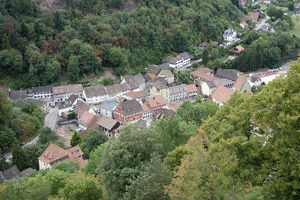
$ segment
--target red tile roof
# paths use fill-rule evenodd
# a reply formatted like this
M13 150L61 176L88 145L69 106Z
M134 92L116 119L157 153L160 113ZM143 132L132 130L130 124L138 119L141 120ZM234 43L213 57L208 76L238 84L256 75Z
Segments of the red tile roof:
M244 83L247 79L246 77L241 76L239 77L238 77L237 81L234 83L233 88L240 89L242 88L240 87L242 87Z
M143 91L136 92L132 91L130 91L124 94L124 95L129 97L133 99L141 98L146 97L151 95L147 92Z
M249 14L252 21L254 22L258 21L259 15L259 13L257 12L250 12Z
M189 94L190 93L198 92L198 90L195 84L191 84L186 86Z
M221 85L219 85L216 89L212 95L212 99L216 100L218 102L223 104L230 99L230 97L233 93L233 91L232 91L228 88Z
M190 71L190 76L191 76L195 78L199 78L199 76L203 75L201 74L206 74L206 75L215 73L214 72L213 70L205 67L206 68L202 68L195 70L191 72Z
M68 150L66 150L52 143L47 147L47 148L41 155L38 159L48 164L53 165L53 164L58 162L70 160L79 164L80 167L83 167L85 162L82 158L78 157L80 156L84 155L83 154L79 146L76 146Z
M83 125L88 128L95 120L96 119L96 115L88 112L89 111L85 111L80 117L78 120L78 123Z
M158 107L162 107L166 105L166 101L162 96L158 95L157 96L149 97L145 102L142 107L143 107L143 111L146 111L151 110Z
M53 92L53 95L67 93L72 92L70 93L82 92L83 90L83 88L81 84L72 84L74 85L69 85L57 86L52 88Z

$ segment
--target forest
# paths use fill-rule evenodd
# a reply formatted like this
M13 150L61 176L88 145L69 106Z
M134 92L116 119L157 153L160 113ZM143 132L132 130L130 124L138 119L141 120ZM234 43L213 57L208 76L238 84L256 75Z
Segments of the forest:
M17 89L40 85L45 85L62 81L75 82L89 74L94 73L98 74L111 67L116 75L125 74L132 74L145 68L149 64L160 64L164 57L173 53L187 51L191 52L199 42L211 40L222 41L222 33L229 27L238 26L239 18L243 13L229 0L218 1L208 0L182 0L178 1L170 0L142 0L138 1L108 0L104 1L94 0L59 0L53 1L62 4L62 10L41 11L40 5L33 0L3 0L0 4L0 64L1 78L11 88Z
M198 99L194 105L186 101L178 110L177 114L171 118L158 120L146 129L133 126L127 126L118 139L106 140L105 135L97 134L93 131L89 132L86 139L72 137L72 145L79 144L84 150L85 155L89 160L83 169L79 170L77 165L71 162L62 162L54 165L52 169L43 171L35 172L29 176L6 182L0 186L0 199L11 200L19 199L86 200L144 200L213 199L241 199L245 200L268 199L299 199L299 169L300 143L299 124L300 112L299 108L300 100L299 96L300 86L300 58L297 63L292 64L286 77L282 76L265 85L255 93L245 93L235 92L228 102L219 109L217 105L211 101L203 102ZM38 143L55 142L55 132L42 133Z

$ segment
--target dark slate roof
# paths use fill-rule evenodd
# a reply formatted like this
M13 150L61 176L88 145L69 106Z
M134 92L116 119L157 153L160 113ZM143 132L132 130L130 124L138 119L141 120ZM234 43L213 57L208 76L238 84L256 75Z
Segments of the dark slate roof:
M135 99L131 99L133 100L126 100L122 102L121 102L119 106L120 106L125 115L125 116L132 115L137 113L142 112L142 107L139 102Z
M70 104L73 104L79 97L79 95L72 94L66 101L67 102Z
M52 94L52 85L47 85L49 86L41 86L33 87L31 90L32 93L40 93L51 92Z
M113 100L111 101L105 101L99 106L102 110L103 109L113 112L119 104L117 101Z
M208 87L211 88L215 88L216 86L216 84L214 82L210 81L208 82L207 83Z
M18 98L25 99L27 96L27 90L18 90L16 91L10 91L9 94L9 98L13 100L15 100L20 99Z
M20 172L16 166L15 164L14 166L13 166L10 168L2 172L1 170L0 173L0 182L1 184L5 181L3 180L11 180L17 178L19 178L21 176Z
M193 56L190 54L186 52L184 52L179 55L181 59L182 58L185 60L189 59L193 59Z
M228 79L234 81L236 81L238 77L236 72L227 71L220 68L219 68L216 73L216 76L219 77Z
M156 65L150 65L145 69L146 73L152 73L153 74L158 75L161 69Z
M132 77L135 82L139 85L144 84L145 83L145 79L144 79L143 75L142 75L139 73L137 74Z
M33 172L33 169L32 168L28 168L24 170L20 173L21 177L29 175Z

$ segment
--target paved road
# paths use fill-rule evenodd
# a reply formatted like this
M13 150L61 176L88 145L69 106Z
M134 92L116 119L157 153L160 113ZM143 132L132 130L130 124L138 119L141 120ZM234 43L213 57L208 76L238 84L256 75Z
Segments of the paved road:
M44 127L48 127L52 130L56 129L55 128L56 123L58 118L58 108L56 107L54 108L52 108L50 109L48 114L46 115L45 120Z
M48 114L45 116L45 120L44 127L48 127L52 130L54 130L58 117L58 108L56 107L57 108L52 108L50 109ZM27 146L28 145L37 143L38 139L39 139L39 135L38 135L30 141L26 143L23 147ZM6 162L10 162L12 158L12 156L11 152L7 152L4 156L6 160Z

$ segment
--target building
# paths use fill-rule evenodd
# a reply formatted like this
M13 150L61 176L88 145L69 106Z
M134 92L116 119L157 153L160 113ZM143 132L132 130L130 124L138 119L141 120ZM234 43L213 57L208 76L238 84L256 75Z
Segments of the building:
M28 90L28 92L27 97L33 99L51 99L52 97L52 88L54 88L50 85L46 86L42 86L34 87L32 89Z
M271 70L266 72L256 73L255 76L256 76L261 80L261 84L262 83L268 84L268 83L281 75L279 72L279 70Z
M135 99L138 101L142 101L150 96L150 94L148 92L144 91L134 92L135 91L130 91L121 96L128 100Z
M110 97L109 96L106 91L105 87L101 85L97 85L99 86L92 86L84 88L83 92L83 96L86 100L87 103L92 104L96 104L106 100Z
M216 73L216 77L228 79L234 81L236 81L238 77L238 73L236 72L225 70L224 70L220 68L219 68Z
M252 89L251 85L250 85L247 77L240 76L232 87L232 88L235 92L236 90L242 92L246 92L251 91L251 87Z
M242 7L247 5L247 0L238 0L238 3L239 7Z
M157 76L162 78L165 79L168 84L170 84L174 82L174 76L172 72L170 71L172 70L166 69L162 69Z
M19 100L23 100L27 98L27 90L19 90L13 91L9 90L8 95L9 98L15 103Z
M144 120L151 119L154 117L152 116L162 111L163 107L166 106L166 102L164 98L162 96L158 95L159 96L154 96L150 97L146 100L142 106L143 110L143 118Z
M101 104L99 106L97 111L96 109L96 112L103 116L109 117L110 118L114 118L114 114L115 110L119 104L117 101L113 100L109 101L105 101Z
M121 83L127 83L132 91L143 91L145 88L145 80L144 76L139 73L140 74L138 74L131 76L126 76L122 77L122 79Z
M38 159L39 161L39 168L40 170L51 169L54 164L56 163L68 161L72 161L79 164L78 165L82 168L84 166L85 162L82 157L83 157L83 153L78 145L66 150L52 143L51 143Z
M212 95L215 90L217 87L217 86L213 81L210 81L206 82L202 82L201 87L201 91L203 95L207 95L208 96Z
M209 43L207 42L203 42L199 44L198 47L203 50L204 49L208 48L209 47ZM218 48L219 44L218 42L214 41L212 41L212 47L214 48Z
M118 137L123 127L121 124L121 123L114 119L108 118L110 117L102 116L96 116L96 118L94 124L93 126L92 124L92 128L96 128L95 127L99 130L103 131L109 138L114 137Z
M249 15L250 20L253 22L257 22L259 18L259 12L250 12Z
M186 85L188 93L188 97L190 98L195 97L198 95L198 90L195 84L188 84L190 85Z
M146 74L152 74L156 76L158 75L161 70L161 68L159 66L155 65L150 65L146 68L145 69Z
M240 23L240 25L244 30L248 25L245 18L243 17L242 17Z
M194 82L195 85L202 87L202 82L209 82L218 80L218 78L214 77L214 70L207 68L202 68L195 70L191 72L190 73L190 77Z
M228 101L233 93L233 91L232 91L228 88L221 85L219 85L214 92L211 97L213 101L219 105L219 106L223 106L226 101Z
M172 102L181 101L188 98L189 95L188 90L186 84L180 84L182 85L177 85L169 88L170 92L169 102Z
M161 95L165 100L169 102L170 95L170 91L166 81L164 81L166 80L162 78L158 78L156 79L151 83L150 90L150 95L153 96Z
M3 184L5 180L6 181L7 181L15 179L26 176L32 173L33 171L33 169L32 168L28 168L24 170L21 173L19 170L16 165L14 165L8 169L4 171L0 171L0 184Z
M230 49L229 51L231 55L236 55L237 56L245 49L240 45L239 45L235 47Z
M226 30L225 31L223 34L223 39L226 41L230 41L228 42L235 40L237 35L237 32L231 28L230 28Z
M142 106L141 105L137 100L133 99L131 100L126 100L120 103L115 112L115 117L118 121L123 122L133 122L138 120L142 118L143 112Z
M89 129L96 119L96 115L93 113L91 113L87 111L86 111L78 118L78 122L79 126L82 130L86 130Z
M184 52L175 57L171 57L168 59L169 67L176 69L178 69L185 66L189 64L193 58L193 56L186 52Z
M79 119L86 111L90 113L95 114L95 112L90 105L82 101L79 101L74 107L74 112L77 116Z
M118 84L110 85L105 87L107 93L109 97L107 100L115 100L117 99L122 95L130 91L130 88L128 84L126 83L120 83L122 84Z
M65 101L67 99L73 94L78 95L81 97L83 96L83 88L81 84L72 84L74 85L69 85L57 86L52 88L53 94L53 101L54 103L59 102Z
M82 101L82 99L78 96L80 95L76 95L72 94L65 102L60 102L59 106L58 107L59 116L61 116L66 113L73 111L73 107L80 101Z

